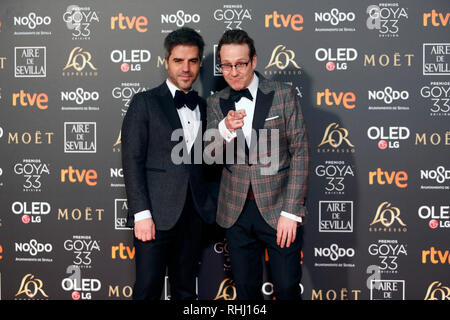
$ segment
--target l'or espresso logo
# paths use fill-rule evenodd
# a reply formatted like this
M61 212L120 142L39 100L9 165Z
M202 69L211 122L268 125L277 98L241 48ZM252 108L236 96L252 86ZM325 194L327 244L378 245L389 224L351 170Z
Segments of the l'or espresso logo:
M243 29L242 23L247 21L252 20L251 9L244 8L242 4L225 4L221 9L217 9L213 12L213 16L216 21L223 22L226 29Z
M58 212L57 217L58 220L73 221L102 221L102 217L105 210L101 208L85 207L87 208L74 208L70 209L66 208L62 209L63 208L58 208Z
M237 293L235 285L233 280L229 278L225 278L220 284L218 291L215 298L212 300L236 300L237 296Z
M14 64L15 76L16 78L29 77L46 77L46 47L15 47L15 57Z
M149 50L139 49L134 49L132 50L113 50L110 56L112 63L120 63L120 68L122 72L135 71L141 71L143 64L149 62L151 58L151 54Z
M334 92L327 88L323 91L318 91L316 94L316 105L319 107L323 105L323 104L327 106L334 107L343 107L348 110L353 110L356 106L356 96L354 92Z
M408 127L399 127L395 126L387 127L381 127L373 126L368 128L367 133L368 139L378 141L377 144L379 149L383 150L388 149L400 149L400 141L407 140L410 136L410 131Z
M428 224L431 229L444 228L450 228L450 206L433 206L423 205L418 208L418 217L424 220L429 220Z
M348 70L348 63L356 60L358 56L357 50L353 48L335 48L337 49L329 48L318 48L315 52L315 60L322 62L326 62L325 67L327 71L332 71L337 70L344 71Z
M120 100L121 116L125 116L132 98L136 93L141 92L148 90L148 88L143 86L138 82L133 82L129 83L125 82L117 86L112 89L112 94L113 98Z
M81 268L91 268L92 260L92 254L96 253L101 251L100 246L100 241L91 239L93 238L89 235L75 235L70 239L65 240L63 246L66 251L72 252L74 257L73 264Z
M96 153L96 122L64 122L64 153Z
M385 201L381 203L378 207L375 215L372 221L369 226L369 232L407 232L406 224L402 220L400 216L401 213L399 207L393 207L391 203Z
M348 26L348 22L354 22L356 17L355 12L344 12L336 8L334 8L329 11L321 12L314 12L314 19L315 23L320 25L320 27L315 27L315 32L352 32L357 30L352 26L354 25ZM341 25L344 24L344 26Z
M319 201L319 232L353 232L353 201Z
M126 224L128 212L128 206L127 199L115 199L114 201L115 215L115 220L114 218L115 226L115 230L128 230L131 228L126 227Z
M71 275L61 281L61 286L64 291L71 291L71 298L74 300L91 300L93 293L100 291L101 287L101 283L99 279L82 278L81 274L81 270L79 266L70 265L66 270L66 273Z
M449 250L443 250L437 249L433 246L431 246L429 250L422 250L422 264L428 264L430 263L435 265L438 264L449 265L450 263L450 254Z
M324 195L341 195L345 194L345 190L346 182L345 177L355 177L355 174L352 165L346 164L345 161L325 161L325 163L320 165L316 166L315 173L318 177L322 177L326 179L326 183Z
M389 111L409 111L410 107L408 106L400 105L401 102L409 99L409 92L406 90L396 90L389 86L388 86L381 90L368 90L368 99L370 103L367 110L371 110L378 111L376 110Z
M61 182L65 183L66 181L70 183L85 183L89 186L95 186L97 185L97 181L98 175L96 170L92 169L87 169L89 170L84 169L80 170L81 169L75 169L71 166L69 166L68 169L61 169L61 177L60 175Z
M113 152L120 152L121 150L121 130L120 130L117 138L114 143L112 147Z
M39 159L25 159L21 162L14 164L14 173L21 176L25 179L22 190L25 192L41 192L42 184L41 178L45 175L50 175L49 164L44 163Z
M355 147L352 143L349 138L349 132L347 129L343 128L338 124L333 122L334 123L329 124L325 130L324 135L320 144L318 145L317 150L318 153L355 153Z
M430 116L450 116L450 82L446 81L433 81L428 84L430 85L423 86L420 90L421 97L426 99L427 104L428 109L429 107Z
M450 13L448 12L445 13L436 11L434 8L431 12L424 12L423 15L423 26L428 27L428 26L433 27L445 27L449 25L450 23Z
M446 286L443 285L442 282L438 281L433 281L429 286L426 293L424 300L450 300L450 287Z
M147 32L149 20L144 16L135 17L137 16L128 17L130 16L124 16L121 12L116 16L112 16L110 20L110 26L111 30L116 30L116 28L122 30L135 30L140 33Z
M67 29L72 31L72 40L91 40L91 27L94 22L99 22L99 18L96 12L89 7L80 7L77 5L69 5L63 15L63 20L66 24Z
M423 43L423 75L450 75L450 43Z
M21 89L18 93L13 93L12 96L12 105L15 106L32 107L36 107L40 110L46 110L48 107L48 95L45 93L38 93L32 92L34 93L25 92L25 91Z
M394 52L389 54L388 53L376 54L364 54L364 59L363 63L364 67L384 68L389 67L395 68L406 67L411 67L412 63L412 59L415 55L411 53L402 54L398 52Z
M48 16L41 16L32 11L28 15L24 16L14 16L14 26L23 31L15 31L13 35L51 35L51 31L42 30L36 29L42 26L50 26L52 19Z
M98 74L97 69L93 63L92 58L92 54L80 47L76 47L71 50L65 66L63 69L62 76L97 76Z
M21 300L38 299L40 300L48 298L48 296L44 290L44 284L42 280L29 273L24 276L21 281L19 289L15 295L15 300Z
M368 248L368 251L371 256L378 258L380 270L380 273L395 274L399 273L398 272L399 263L398 259L403 256L407 256L407 244L402 244L397 240L378 240L378 242L370 244Z
M370 5L365 12L369 15L366 21L366 25L369 30L378 30L379 38L398 38L399 36L400 25L406 20L408 19L408 8L400 7L398 3L381 3L377 5Z
M388 280L372 279L370 282L370 300L405 300L405 280Z
M292 49L287 49L285 45L280 44L275 47L272 52L269 63L265 67L264 73L267 75L301 75L302 73L301 67L299 66L295 60L295 53Z
M41 223L45 216L47 216L51 211L51 205L47 202L38 202L14 201L11 206L11 211L16 215L21 216L21 220L23 224L36 223Z
M385 184L394 185L397 187L402 189L408 187L408 175L406 171L393 171L389 172L385 171L378 167L376 171L369 171L369 184L372 185L378 184L379 185L387 185Z
M303 31L303 24L304 20L302 15L298 13L294 14L289 13L289 14L278 13L275 9L271 14L265 14L265 28L269 28L273 26L275 28L289 28L295 31Z

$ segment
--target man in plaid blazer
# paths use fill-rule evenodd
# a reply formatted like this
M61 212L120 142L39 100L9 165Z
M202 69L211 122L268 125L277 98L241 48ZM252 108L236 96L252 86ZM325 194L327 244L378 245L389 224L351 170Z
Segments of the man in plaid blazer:
M274 294L277 299L301 299L300 291L301 269L300 263L302 239L300 235L307 213L304 201L307 185L309 155L307 137L299 100L293 88L282 83L267 80L255 71L257 59L253 41L244 30L229 30L223 34L218 46L219 58L223 76L229 86L207 99L207 129L219 129L222 140L211 142L207 147L215 146L212 155L217 159L223 149L224 162L218 202L217 223L225 229L229 251L233 276L236 284L238 299L262 299L263 266L261 259L264 249L268 250L271 274L274 287Z

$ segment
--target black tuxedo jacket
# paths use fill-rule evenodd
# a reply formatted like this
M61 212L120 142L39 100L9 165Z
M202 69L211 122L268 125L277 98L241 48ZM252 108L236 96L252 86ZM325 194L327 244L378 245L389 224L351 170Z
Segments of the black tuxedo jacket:
M198 164L174 164L171 157L174 147L183 143L185 153L187 149L183 136L179 141L170 141L173 131L182 127L171 93L165 82L156 88L143 92L138 93L133 97L126 115L123 121L121 134L122 148L122 160L128 205L128 213L127 226L134 227L134 214L143 210L150 210L157 230L169 230L175 225L181 214L184 206L189 184L196 209L205 222L212 224L215 220L219 183L217 175L213 168L202 163ZM202 122L197 137L189 157L193 161L194 147L200 145L203 151L202 135L206 128L206 103L204 99L200 99L199 105Z

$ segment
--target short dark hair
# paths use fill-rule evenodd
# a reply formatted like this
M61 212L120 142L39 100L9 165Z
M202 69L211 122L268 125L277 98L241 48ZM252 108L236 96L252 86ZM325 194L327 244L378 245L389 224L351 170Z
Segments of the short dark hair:
M219 42L218 47L217 54L220 61L220 50L223 45L230 44L247 44L249 48L250 52L250 59L252 59L256 54L256 50L255 48L253 39L243 30L238 29L235 29L231 30L227 30L222 36Z
M166 52L165 55L166 59L169 57L173 48L178 45L190 45L198 47L199 55L200 60L202 60L205 43L201 35L191 28L187 27L185 27L175 30L168 34L164 41L164 47Z

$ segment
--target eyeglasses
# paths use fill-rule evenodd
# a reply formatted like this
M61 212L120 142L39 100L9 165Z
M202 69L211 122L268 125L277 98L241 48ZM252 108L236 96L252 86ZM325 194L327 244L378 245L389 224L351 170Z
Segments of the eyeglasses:
M232 71L233 67L237 70L236 71L240 72L244 71L250 62L250 60L246 62L239 62L233 65L234 64L219 64L220 67L223 73L228 73Z

